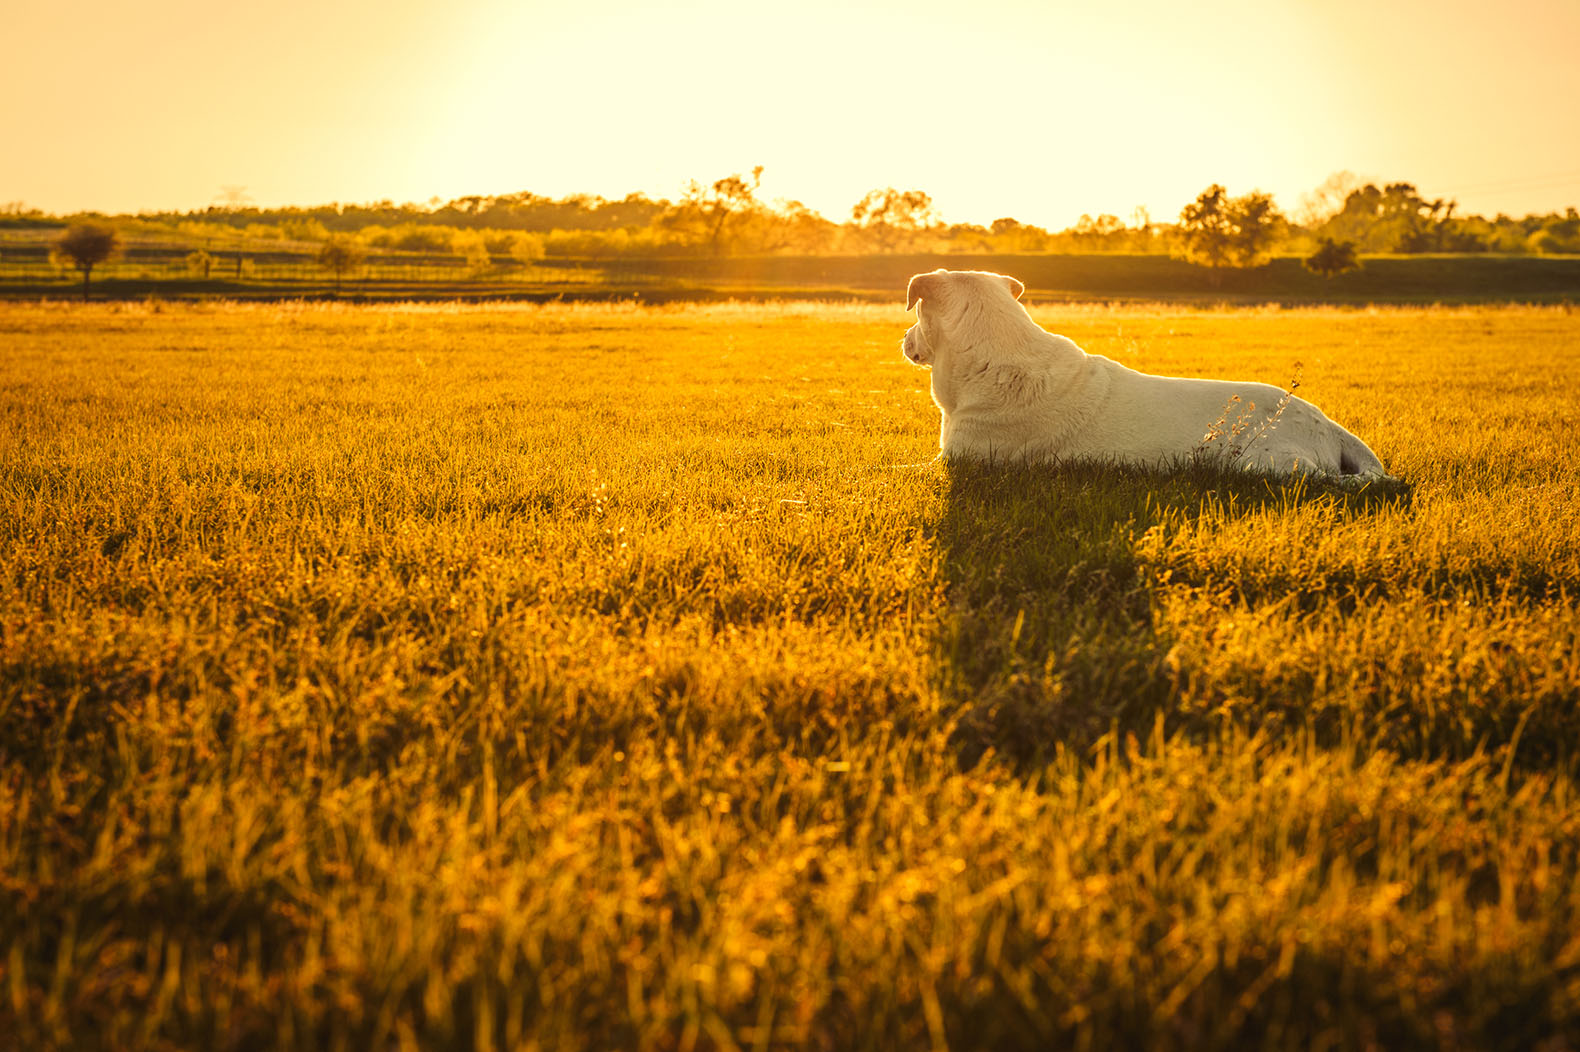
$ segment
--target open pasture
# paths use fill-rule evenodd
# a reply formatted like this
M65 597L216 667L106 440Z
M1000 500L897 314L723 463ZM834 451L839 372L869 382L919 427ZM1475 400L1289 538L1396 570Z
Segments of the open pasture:
M1357 492L1203 473L939 466L927 375L899 358L900 305L397 307L169 305L0 305L0 1031L33 1048L533 1048L1570 1047L1580 1026L1580 465L1580 319L1564 308L1215 310L1061 305L1033 310L1045 326L1144 371L1289 382L1368 443L1405 484Z

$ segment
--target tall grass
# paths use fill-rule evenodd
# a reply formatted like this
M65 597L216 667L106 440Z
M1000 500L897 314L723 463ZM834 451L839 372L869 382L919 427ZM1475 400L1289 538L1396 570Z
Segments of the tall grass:
M1068 308L1039 317L1093 350L1152 371L1282 380L1303 361L1305 395L1364 437L1405 485L1352 492L1195 469L1171 476L1088 467L943 469L924 374L900 360L898 306L400 308L5 306L0 329L0 1032L28 1047L381 1048L1153 1047L1344 1046L1561 1048L1580 1023L1580 873L1577 471L1567 449L1580 391L1576 319L1559 309L1249 312Z

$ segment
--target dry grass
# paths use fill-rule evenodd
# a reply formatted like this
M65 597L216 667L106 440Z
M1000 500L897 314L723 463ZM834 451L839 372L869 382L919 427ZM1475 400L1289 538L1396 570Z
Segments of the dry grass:
M29 1047L367 1048L1148 1047L1346 1046L1564 1048L1580 1025L1579 528L1571 425L1580 410L1579 320L1559 309L1230 311L1067 308L1039 317L1093 350L1149 371L1280 381L1304 363L1303 394L1365 439L1407 486L1350 493L1209 472L940 468L925 375L899 358L899 307L177 308L0 307L0 1030Z

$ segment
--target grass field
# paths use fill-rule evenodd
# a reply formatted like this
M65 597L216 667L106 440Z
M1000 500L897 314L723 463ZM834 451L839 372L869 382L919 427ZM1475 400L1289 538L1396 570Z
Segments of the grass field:
M971 1049L1333 1047L1571 1049L1580 1026L1580 471L1571 455L1580 403L1580 318L1562 308L1232 310L1039 307L1039 322L1145 371L1289 382L1376 449L1402 483L1355 493L1218 474L939 466L927 377L897 353L908 315L895 305L400 307L172 305L0 305L0 1035L39 1048Z

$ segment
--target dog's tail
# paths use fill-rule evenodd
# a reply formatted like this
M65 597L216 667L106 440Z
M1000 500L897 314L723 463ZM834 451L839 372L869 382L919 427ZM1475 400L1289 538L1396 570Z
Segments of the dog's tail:
M1386 477L1386 472L1380 460L1361 439L1340 427L1340 474L1346 476L1379 476Z

